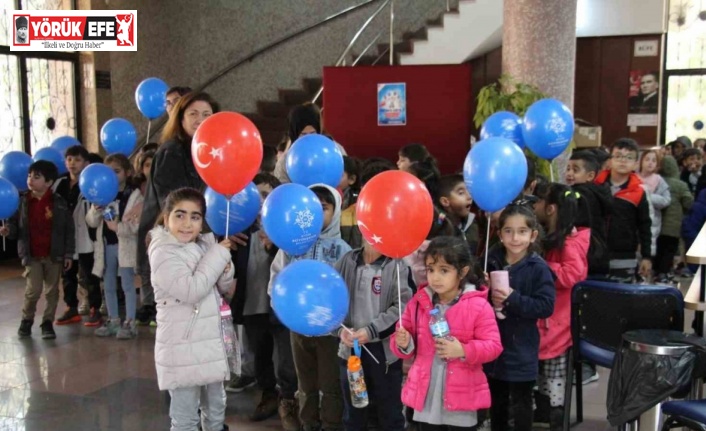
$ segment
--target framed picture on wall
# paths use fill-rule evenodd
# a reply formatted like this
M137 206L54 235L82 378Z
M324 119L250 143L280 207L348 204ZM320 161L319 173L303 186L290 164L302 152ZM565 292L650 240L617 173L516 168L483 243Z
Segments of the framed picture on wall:
M407 124L406 97L406 83L379 83L377 86L377 98L378 126L403 126Z
M654 71L632 70L629 77L630 83L628 101L629 106L628 113L628 126L657 126L658 122L659 94L659 72Z

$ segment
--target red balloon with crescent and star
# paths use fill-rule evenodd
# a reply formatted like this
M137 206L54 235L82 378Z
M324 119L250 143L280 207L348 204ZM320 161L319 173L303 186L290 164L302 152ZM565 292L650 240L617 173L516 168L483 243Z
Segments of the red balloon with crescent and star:
M234 112L219 112L207 118L198 128L193 137L191 148L192 159L197 171L206 184L219 193L226 196L231 196L243 190L252 180L259 170L263 155L263 146L260 134L256 127L249 119L242 115Z
M431 197L423 182L416 177L406 172L400 171L386 171L377 175L367 182L361 191L356 206L356 214L358 226L364 239L382 254L394 258L401 258L409 255L419 248L428 235L433 221L433 205Z

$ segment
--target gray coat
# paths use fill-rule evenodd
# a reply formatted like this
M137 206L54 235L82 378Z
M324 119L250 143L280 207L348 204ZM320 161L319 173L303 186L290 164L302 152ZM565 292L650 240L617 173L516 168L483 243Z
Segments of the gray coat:
M52 223L50 249L50 258L55 263L63 263L65 259L73 259L75 248L74 225L72 215L66 202L60 195L52 193ZM17 240L18 253L23 265L28 266L32 260L30 244L30 231L32 227L29 224L28 201L31 196L27 193L21 197L19 210L9 222L9 237Z
M400 259L386 258L382 264L381 279L381 288L379 298L379 313L366 328L369 335L370 342L382 342L385 353L387 363L393 363L399 359L391 351L388 338L394 334L395 326L399 319L400 312L412 297L412 287L414 282L410 272L409 266ZM359 284L357 274L358 263L362 253L362 249L357 249L349 252L345 255L335 264L335 268L341 275L346 282L351 300L348 313L343 323L347 327L353 329L361 328L351 328L351 318L356 312L356 305L353 300ZM339 358L348 359L351 349L341 342L339 346ZM399 278L401 285L401 305L398 297L397 280L397 267L400 271ZM343 329L339 328L335 333L339 336Z
M234 272L233 264L225 274L225 269L231 261L230 251L216 244L213 234L200 235L195 243L181 243L161 226L151 230L151 242L148 250L151 269L151 280L154 288L158 323L155 347L155 359L159 390L169 390L178 388L200 386L229 379L229 368L221 329L220 306L220 294L229 290L232 285Z

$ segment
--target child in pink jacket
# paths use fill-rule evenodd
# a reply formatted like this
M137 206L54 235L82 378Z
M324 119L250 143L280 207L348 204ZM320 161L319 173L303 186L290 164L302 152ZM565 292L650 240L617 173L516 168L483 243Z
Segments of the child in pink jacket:
M433 239L426 250L425 257L428 285L420 290L406 306L401 325L390 342L392 351L402 359L415 358L402 391L402 400L404 404L414 409L414 420L420 423L422 430L473 429L477 424L476 410L490 407L491 398L488 383L481 364L495 360L503 350L494 313L488 301L487 290L480 287L477 266L465 242L461 238L444 236ZM430 311L436 308L445 317L450 328L451 337L447 339L434 339L430 329Z
M551 430L562 430L563 426L565 385L568 368L568 351L572 344L571 331L571 293L574 285L586 279L588 271L587 255L590 243L590 229L584 228L576 229L574 224L579 210L580 195L568 186L557 183L551 183L537 188L535 193L539 199L534 205L537 218L545 229L546 235L543 245L547 264L556 276L555 284L556 296L553 314L548 318L537 321L540 335L538 393L535 397L536 408L535 415L535 422L549 422ZM587 207L580 211L588 211Z

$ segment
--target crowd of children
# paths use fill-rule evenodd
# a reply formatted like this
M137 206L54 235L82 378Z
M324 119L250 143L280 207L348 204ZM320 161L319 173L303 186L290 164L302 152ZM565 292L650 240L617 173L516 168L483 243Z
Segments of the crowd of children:
M41 321L42 338L55 338L54 325L77 323L95 327L95 336L128 339L138 336L137 321L156 322L155 360L159 387L171 394L170 414L173 430L223 430L227 391L238 392L257 382L263 394L249 419L257 422L279 414L284 430L364 430L374 425L386 430L402 430L410 423L422 430L475 430L488 417L493 430L531 430L534 421L548 423L551 430L561 429L565 420L565 393L571 339L570 320L571 287L587 278L629 282L672 282L682 239L688 248L706 219L706 184L701 151L676 141L663 148L642 151L632 139L619 139L609 149L574 151L569 160L564 185L537 176L532 165L524 192L502 210L491 215L476 209L460 174L441 175L432 154L420 143L401 148L396 168L412 173L426 184L436 208L428 236L420 248L402 260L383 255L363 239L357 227L355 205L359 190L376 174L396 167L388 160L377 158L361 161L345 156L343 177L337 188L321 184L309 186L321 202L325 222L316 244L302 256L290 256L271 242L257 220L242 233L222 239L207 231L203 192L196 184L168 190L155 215L157 226L144 229L143 201L153 193L155 147L143 149L132 164L127 157L112 153L104 161L117 175L120 190L114 202L104 208L89 204L78 188L78 177L94 156L79 145L66 150L67 175L59 177L55 165L40 160L31 165L19 211L0 234L17 238L27 283L19 336L30 337L38 299L43 291L48 303ZM276 275L292 262L313 258L333 266L347 283L351 306L341 328L326 336L308 337L289 331L272 310L269 293ZM266 150L261 171L254 179L262 201L288 177L281 167L290 143L305 134L321 132L319 112L313 104L297 107L290 117L289 141L276 151ZM244 326L243 348L252 355L252 369L231 369L220 324L229 302L234 324ZM360 358L370 401L366 408L353 405L346 366L356 344L367 347ZM187 93L174 104L174 117L188 136L197 127L182 116L192 105L202 103L217 112L209 97ZM139 311L136 274L153 290L153 298L143 298ZM55 321L61 283L66 309ZM491 281L494 271L507 272L508 284ZM148 261L142 261L138 247L144 235ZM157 153L161 167L168 156L162 146ZM439 315L450 330L439 336ZM84 310L78 296L79 286L86 290ZM486 227L494 234L485 239Z

